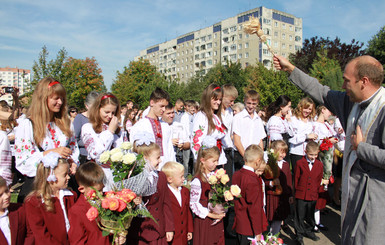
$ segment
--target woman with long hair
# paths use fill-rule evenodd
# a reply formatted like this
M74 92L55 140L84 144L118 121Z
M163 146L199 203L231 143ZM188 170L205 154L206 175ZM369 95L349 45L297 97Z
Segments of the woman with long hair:
M88 153L87 160L93 160L102 166L104 173L105 171L106 178L105 191L111 190L113 187L113 175L109 164L101 164L100 157L102 153L120 145L124 141L120 130L118 115L120 115L120 104L118 99L111 93L103 93L98 96L89 110L89 123L84 124L81 131L81 137L86 149Z
M293 113L293 115L291 118L291 122L289 123L293 131L293 136L289 140L290 146L289 150L290 154L290 158L292 169L294 172L296 162L301 159L305 154L305 150L307 141L311 140L315 140L319 137L314 133L313 122L315 115L315 104L311 98L306 97L301 99Z
M207 135L211 136L217 140L217 145L221 152L219 160L218 165L222 165L226 164L226 158L224 152L222 148L222 140L227 132L226 128L222 122L221 117L220 108L223 95L223 91L221 87L215 84L211 84L202 92L200 111L196 115L193 122L192 137L191 149L193 153L195 159L196 159L203 140Z
M285 95L281 95L272 103L268 107L266 111L266 117L268 121L266 126L268 137L270 142L278 140L284 140L289 146L288 142L289 138L293 135L292 130L289 124L291 120L290 114L291 106L291 101L289 97Z
M22 202L31 189L33 180L36 174L37 166L45 155L51 152L56 152L62 157L69 160L71 173L74 174L79 160L79 149L73 131L73 127L67 113L67 101L65 89L61 83L50 77L42 79L36 86L32 96L31 105L27 113L26 117L17 128L15 134L15 147L16 167L26 178L18 197L18 201Z

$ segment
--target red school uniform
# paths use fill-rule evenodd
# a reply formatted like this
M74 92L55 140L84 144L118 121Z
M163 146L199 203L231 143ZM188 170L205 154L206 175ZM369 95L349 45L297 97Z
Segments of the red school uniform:
M184 245L188 243L187 236L187 232L193 232L193 223L192 214L189 207L190 199L190 193L188 189L184 187L181 188L181 193L182 205L180 205L176 197L168 187L169 194L171 201L172 211L174 215L174 224L175 230L173 239L172 244L175 245Z
M18 204L11 203L9 207L8 208L8 214L9 222L11 237L11 245L24 245L25 243L25 239L27 234L26 225L26 217L24 208L22 205ZM2 231L0 229L0 244L8 244L6 239Z
M271 221L275 220L278 221L286 219L290 213L290 209L289 198L292 197L292 177L289 163L284 160L280 169L280 174L279 178L280 184L282 188L282 194L278 195L274 194L275 187L270 186L270 180L265 181L266 197L266 215L268 220Z
M54 212L48 212L41 198L34 195L25 200L25 206L27 221L30 229L34 237L35 243L37 245L41 244L43 245L48 244L52 245L57 244L63 245L69 244L67 234L64 215L63 211L61 207L59 199L55 197L52 197L52 201L55 208ZM62 190L65 194L63 200L67 215L68 215L68 210L74 205L77 198L76 193L68 190Z
M250 170L243 168L234 173L232 183L234 185L238 185L241 189L241 198L235 200L235 204L234 208L235 212L235 220L233 228L235 228L236 233L247 236L253 237L267 230L268 223L266 217L265 213L263 209L263 191L262 178Z
M71 208L68 213L68 218L71 226L68 233L68 237L70 245L87 244L109 245L111 244L109 236L103 236L101 231L96 222L96 220L92 221L88 220L86 216L87 212L91 206L82 193L76 203Z
M317 201L319 193L319 189L323 175L323 165L317 158L314 162L311 170L310 170L306 157L304 157L298 161L297 161L295 170L294 174L295 178L295 198L308 201Z
M143 218L135 217L132 221L131 225L128 231L127 242L129 244L167 244L166 236L166 232L174 232L174 224L170 198L169 196L167 183L166 176L163 172L158 172L158 176L157 189L156 193L150 196L142 198L144 203L147 203L146 207L153 217L157 222L156 224L151 218Z

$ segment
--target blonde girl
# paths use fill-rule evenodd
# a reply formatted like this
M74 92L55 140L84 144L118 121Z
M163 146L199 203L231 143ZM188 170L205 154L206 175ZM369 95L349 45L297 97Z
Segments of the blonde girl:
M34 190L26 197L25 204L26 215L28 224L31 230L36 244L69 244L67 236L67 233L70 227L67 215L68 211L73 205L77 198L75 193L67 189L69 178L70 180L69 173L70 166L68 161L55 152L50 152L43 158L41 163L37 167L36 177L34 183Z
M173 219L171 203L168 192L167 180L166 175L162 172L157 171L158 167L161 162L161 149L155 142L154 134L144 131L141 132L137 132L133 137L134 147L134 151L139 154L142 154L146 162L146 169L150 171L150 176L148 177L148 181L152 182L156 181L156 192L149 196L143 196L142 199L148 209L157 223L155 223L153 219L147 218L143 219L139 218L134 218L129 229L128 240L133 242L131 244L165 244L172 241L174 228L173 223Z
M120 145L123 141L123 136L120 132L119 121L116 115L120 115L120 104L117 98L112 93L103 93L98 96L92 105L89 110L89 123L83 124L81 132L81 138L85 146L85 148L88 154L87 159L89 160L93 160L102 166L106 176L106 182L104 192L113 189L113 178L111 169L109 164L101 164L100 160L100 156L102 153Z
M221 87L215 84L211 84L202 92L200 111L196 115L193 122L192 135L191 149L193 153L195 159L197 158L199 149L200 149L203 139L208 135L215 139L218 147L221 153L218 164L223 165L227 162L224 152L222 148L222 141L227 131L226 127L222 124L220 109L223 95L223 91Z
M224 244L224 225L222 220L226 213L218 214L210 211L208 203L211 187L208 182L208 178L217 167L220 154L219 148L216 145L216 139L206 135L206 138L202 141L202 145L199 150L197 159L194 179L191 183L190 200L190 208L195 215L194 222L194 235L193 244ZM221 220L219 221L213 225L213 220Z
M290 149L290 158L292 169L294 171L296 162L302 158L305 154L305 150L307 141L311 140L315 140L319 137L314 132L313 126L313 122L315 115L315 104L311 98L306 97L301 100L298 104L294 111L289 124L292 130L293 136L289 139Z
M31 105L26 115L26 119L21 122L17 128L15 134L15 149L16 167L25 177L25 182L18 197L18 201L22 202L24 198L30 191L32 187L33 180L36 174L37 166L45 155L51 152L57 153L63 158L67 158L71 166L71 174L75 173L78 162L79 154L79 149L74 134L73 127L67 115L67 102L65 89L61 83L52 78L48 77L43 79L37 84L32 96Z

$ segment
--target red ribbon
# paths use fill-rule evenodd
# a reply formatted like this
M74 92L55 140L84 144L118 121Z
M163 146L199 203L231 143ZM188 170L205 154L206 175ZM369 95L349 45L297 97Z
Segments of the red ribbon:
M49 83L48 87L51 87L56 84L61 84L57 81L53 81Z
M113 98L116 97L110 94L106 94L108 95L104 95L101 99L102 100L109 98Z
M217 146L221 152L222 149L222 145L223 145L221 140L217 140Z
M216 90L221 88L219 86L213 89L214 92Z

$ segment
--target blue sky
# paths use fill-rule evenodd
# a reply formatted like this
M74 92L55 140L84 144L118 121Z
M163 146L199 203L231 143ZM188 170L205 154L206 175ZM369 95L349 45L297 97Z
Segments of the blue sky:
M350 42L353 38L366 44L380 29L385 23L385 0L371 0L367 1L357 0L263 0L259 1L243 0L196 0L192 1L170 0L141 0L137 1L127 0L65 0L61 1L49 0L0 0L0 67L9 66L30 69L37 58L42 46L46 45L50 54L50 59L54 58L60 48L65 47L69 56L76 58L95 57L103 71L106 87L110 88L117 71L122 71L125 66L146 47L172 39L180 35L212 25L220 20L228 18L250 9L262 6L290 13L303 19L303 38L309 38L314 36L335 38L337 36L344 42Z

